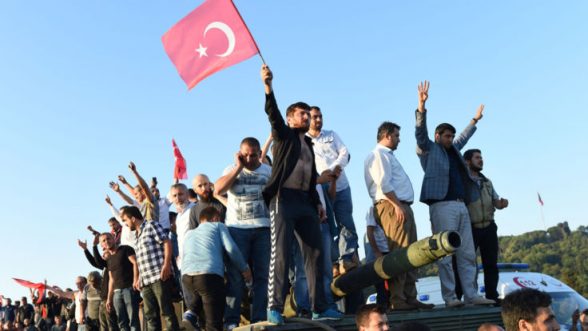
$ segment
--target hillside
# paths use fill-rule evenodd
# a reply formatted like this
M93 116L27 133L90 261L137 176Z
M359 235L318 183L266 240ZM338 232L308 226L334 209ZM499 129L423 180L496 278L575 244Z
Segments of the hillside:
M499 237L500 249L499 262L521 262L528 263L531 271L545 273L559 279L576 290L585 297L588 297L588 227L582 226L571 232L566 221L548 229L548 231L535 231L515 236ZM419 277L437 275L437 268L435 264L419 269Z

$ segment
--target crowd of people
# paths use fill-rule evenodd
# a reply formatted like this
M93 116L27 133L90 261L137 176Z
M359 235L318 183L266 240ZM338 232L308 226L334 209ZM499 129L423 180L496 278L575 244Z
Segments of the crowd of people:
M125 203L119 209L108 195L105 200L113 215L108 221L109 231L99 232L88 226L94 237L91 247L84 241L77 241L89 263L98 270L77 278L75 291L48 286L47 294L31 292L32 305L23 297L17 309L8 301L2 309L2 318L9 326L27 330L141 330L140 312L147 330L180 330L173 302L183 302L185 308L182 318L196 328L211 330L231 330L240 324L244 314L251 323L265 321L283 325L286 306L294 302L296 315L314 320L339 319L345 314L356 315L359 329L372 330L371 324L386 330L385 312L389 311L430 309L434 306L417 301L416 272L411 272L374 284L378 292L376 305L364 305L363 293L350 293L339 303L329 289L333 278L359 266L358 245L350 186L344 170L350 159L349 151L336 132L324 129L321 108L300 102L288 106L285 119L278 108L272 86L273 74L265 64L261 70L271 135L263 146L253 137L243 138L233 160L214 184L206 174L195 175L191 189L176 179L165 196L161 196L156 178L148 184L132 161L129 168L137 184L133 187L122 174L109 186ZM490 180L481 173L484 166L480 149L462 150L475 131L485 108L481 105L463 132L457 138L455 128L446 122L436 127L433 139L429 137L426 120L429 82L419 84L416 118L417 153L424 172L420 201L428 205L433 233L451 230L460 233L462 243L455 256L438 260L442 295L447 307L500 304L496 289L498 278L497 262L498 246L494 210L508 207L508 200L499 197ZM367 213L367 260L373 260L397 249L405 248L418 239L412 206L415 201L412 183L394 153L400 143L400 125L384 121L377 130L377 144L364 161L365 185L373 203ZM476 279L476 249L480 249L484 271L486 297L479 296Z

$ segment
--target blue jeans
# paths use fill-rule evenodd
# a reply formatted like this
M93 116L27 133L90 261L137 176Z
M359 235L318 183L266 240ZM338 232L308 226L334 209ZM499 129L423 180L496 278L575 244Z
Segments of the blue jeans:
M266 320L266 313L268 302L267 295L271 245L270 231L270 227L255 228L245 229L233 227L228 227L230 234L240 251L246 262L250 262L253 276L251 315L251 323L253 323ZM225 320L225 324L239 324L240 318L240 308L245 284L240 271L231 264L227 264L227 274Z
M140 326L138 314L139 310L139 294L131 288L124 288L126 289L114 290L113 303L118 319L118 323L120 331L140 331Z
M296 242L293 246L293 258L295 269L295 278L293 283L295 300L296 300L297 312L303 310L310 311L310 304L308 286L304 266L304 262L299 247ZM323 252L322 256L324 261L323 264L323 280L325 293L325 297L328 308L336 308L330 286L333 278L332 274L331 249L332 238L330 232L329 225L325 223L321 224L322 246Z
M353 210L351 191L350 187L337 192L335 200L331 202L335 216L335 220L339 229L339 242L338 246L339 254L339 260L351 260L353 255L357 252L358 246L358 238L352 214Z

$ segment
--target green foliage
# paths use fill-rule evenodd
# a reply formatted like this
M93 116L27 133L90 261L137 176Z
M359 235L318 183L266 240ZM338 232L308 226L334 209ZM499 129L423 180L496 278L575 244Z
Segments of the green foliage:
M499 262L515 263L520 262L529 263L530 271L544 273L556 278L573 288L585 297L588 297L588 227L581 226L575 231L571 231L565 221L546 231L535 231L516 236L499 237L499 245L500 249ZM438 275L436 264L432 264L419 269L418 273L419 277L434 276Z

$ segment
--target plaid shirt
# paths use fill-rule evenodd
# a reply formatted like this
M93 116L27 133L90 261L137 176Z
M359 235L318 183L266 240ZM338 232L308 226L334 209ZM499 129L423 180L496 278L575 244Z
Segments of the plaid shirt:
M160 274L164 261L164 251L163 244L168 238L164 233L163 229L159 223L154 221L144 221L142 224L138 234L136 246L136 258L139 271L140 282L141 286L146 286L154 283L160 280Z

